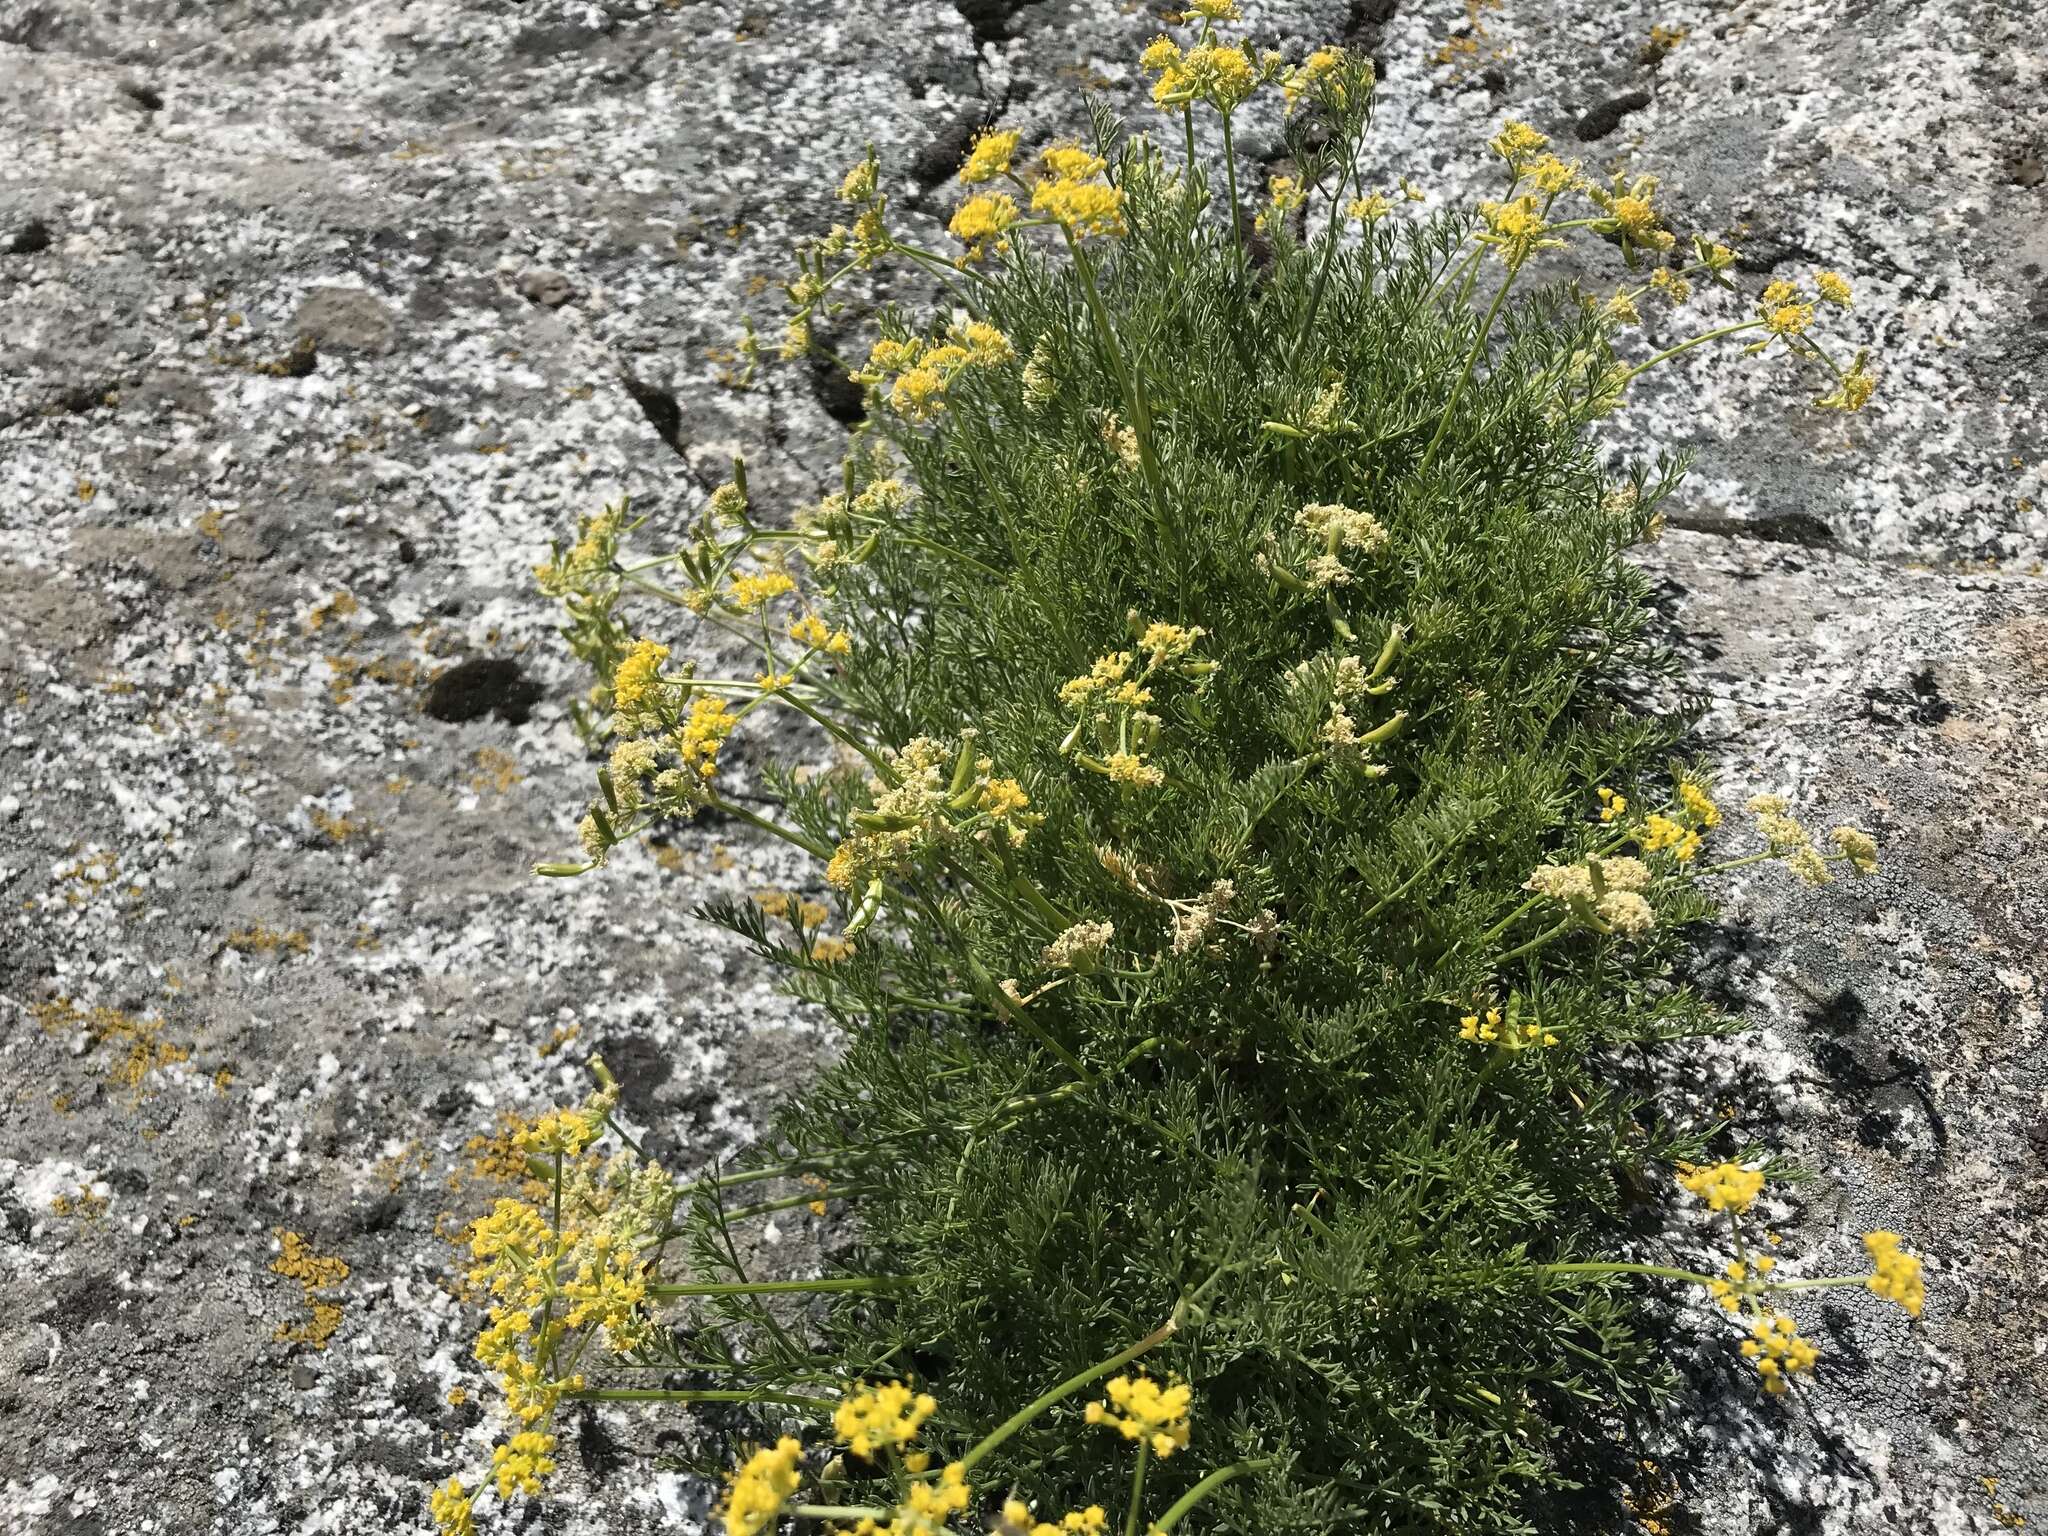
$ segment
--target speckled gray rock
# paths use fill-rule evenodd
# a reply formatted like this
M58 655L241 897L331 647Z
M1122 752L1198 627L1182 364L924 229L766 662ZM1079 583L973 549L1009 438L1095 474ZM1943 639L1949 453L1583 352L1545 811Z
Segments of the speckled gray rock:
M942 225L948 162L985 117L1042 137L1075 125L1083 88L1142 107L1133 59L1158 17L1074 0L854 0L841 5L650 0L115 0L0 2L0 882L0 1365L9 1435L0 1447L0 1529L33 1532L390 1530L419 1521L427 1482L476 1463L488 1443L441 1218L477 1196L449 1185L500 1112L577 1096L599 1050L625 1078L629 1114L683 1168L739 1146L830 1043L750 958L685 916L705 896L810 877L734 828L705 824L573 885L533 880L528 863L568 848L589 772L564 711L577 686L526 570L579 513L626 492L659 523L682 516L744 450L764 498L811 496L830 479L849 401L828 373L782 372L747 393L727 387L738 315L772 329L791 236L829 223L837 174L873 139L914 223ZM1928 1316L1917 1330L1857 1292L1814 1316L1829 1363L1813 1391L1765 1405L1712 1337L1689 1365L1701 1427L1658 1450L1702 1531L1990 1531L2002 1506L2041 1520L2047 1086L2040 1071L2048 634L2040 390L2048 315L2038 28L2023 4L1511 0L1248 5L1261 43L1354 42L1384 65L1376 180L1410 172L1439 197L1479 183L1483 134L1512 111L1589 158L1664 174L1680 227L1741 234L1746 286L1832 264L1859 286L1849 338L1880 349L1884 391L1860 418L1816 417L1786 370L1700 353L1651 378L1612 432L1701 452L1673 536L1647 554L1713 697L1705 737L1728 780L1873 826L1890 846L1886 873L1852 893L1745 880L1703 964L1760 1032L1702 1053L1691 1082L1818 1171L1780 1216L1790 1263L1852 1265L1861 1228L1888 1223L1930 1254ZM680 1414L581 1418L564 1442L563 1491L527 1528L616 1532L689 1528L704 1494L653 1466ZM350 1264L325 1350L278 1338L310 1317L301 1287L270 1269L283 1230ZM1645 53L1652 23L1690 29L1661 61ZM1276 140L1249 124L1246 175ZM776 1241L816 1240L800 1211Z

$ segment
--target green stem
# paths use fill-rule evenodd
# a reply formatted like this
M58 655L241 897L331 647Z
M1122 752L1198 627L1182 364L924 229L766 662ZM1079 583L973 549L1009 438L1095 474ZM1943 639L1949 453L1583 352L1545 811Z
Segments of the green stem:
M1657 365L1712 340L1761 327L1766 322L1756 319L1731 325L1704 333L1658 354L1629 370L1617 381L1616 389L1623 388L1636 377Z
M1643 1274L1703 1285L1712 1285L1714 1277L1671 1267L1634 1263L1601 1262L1576 1262L1535 1266L1535 1273L1547 1275L1568 1275Z
M834 850L806 837L797 831L713 794L705 802L708 808L733 817L809 853L816 858L829 861Z
M1462 371L1449 399L1436 432L1428 446L1417 470L1418 474L1428 469L1449 428L1456 407L1464 390L1472 376L1498 314L1521 269L1518 264L1509 268L1482 320L1482 324L1466 357Z
M1233 241L1239 272L1245 268L1246 255L1241 226L1241 215L1236 173L1232 121L1232 114L1225 111L1222 115L1223 145Z
M1383 897L1364 913L1361 920L1368 921L1379 914L1389 904L1406 896L1420 880L1428 874L1452 852L1456 845L1452 844L1444 847L1434 854L1405 881L1393 891Z
M1289 353L1290 368L1298 358L1312 328L1331 272L1344 218L1342 200L1345 185L1355 172L1358 143L1354 140L1345 165L1332 192L1328 224L1322 257L1301 326L1295 337Z
M1040 1414L1165 1341L1177 1330L1177 1323L1170 1321L1123 1351L1059 1384L1013 1415L963 1456L960 1463L964 1471L969 1471Z
M902 1288L908 1281L903 1277L842 1277L810 1280L669 1284L649 1285L648 1295L661 1299L754 1295L850 1293L880 1293Z
M835 739L852 748L866 760L884 784L894 787L897 782L895 774L874 751L852 734L814 709L793 694L785 692L775 695L818 724Z
M1150 1446L1148 1442L1140 1440L1123 1536L1137 1536L1138 1525L1142 1506L1142 1498L1149 1458Z
M1200 1480L1162 1514L1150 1529L1150 1536L1167 1536L1184 1516L1196 1507L1218 1488L1238 1477L1269 1468L1278 1462L1276 1456L1241 1461L1213 1471Z
M1568 916L1558 924L1512 950L1498 957L1494 963L1496 968L1504 966L1509 962L1542 947L1551 940L1563 934L1578 923L1576 916Z
M1697 872L1702 878L1770 860L1779 856L1772 851L1767 849L1760 852L1704 867Z
M872 1506L848 1506L800 1504L790 1506L789 1513L797 1518L838 1520L843 1519L861 1520L865 1519L879 1521L888 1518L892 1512L884 1508Z
M832 1399L756 1390L723 1389L655 1389L609 1388L564 1391L561 1395L566 1400L589 1402L699 1402L774 1403L829 1410L837 1405Z
M1125 359L1094 278L1092 264L1071 230L1061 225L1096 332L1129 410L1165 558L1184 583L1185 571L1177 533L1166 508L1163 476L1156 450L1154 425L1140 378Z

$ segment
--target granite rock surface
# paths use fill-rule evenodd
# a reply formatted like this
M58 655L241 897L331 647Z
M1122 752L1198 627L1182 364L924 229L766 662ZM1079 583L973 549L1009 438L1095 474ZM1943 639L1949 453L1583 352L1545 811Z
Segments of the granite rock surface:
M594 1053L620 1073L628 1118L681 1170L744 1146L832 1042L744 952L686 916L706 897L816 879L736 824L699 823L578 883L534 880L530 862L569 850L591 771L565 712L580 686L528 570L579 513L626 494L659 525L686 515L744 451L762 498L796 502L828 486L857 397L823 369L732 388L740 316L773 333L791 239L831 223L837 176L872 140L912 225L943 226L951 165L985 120L1050 139L1095 92L1147 119L1134 57L1161 24L1158 7L1071 0L355 0L0 0L0 1188L0 1530L34 1535L415 1529L428 1484L487 1457L490 1429L447 1234L485 1201L498 1117L581 1096ZM1253 35L1285 50L1337 39L1371 51L1384 77L1372 178L1410 174L1438 201L1485 184L1481 141L1512 114L1598 166L1662 175L1673 220L1743 248L1742 288L1836 266L1858 286L1847 339L1877 353L1881 395L1853 419L1811 412L1812 379L1702 348L1650 376L1611 432L1699 454L1666 540L1645 555L1708 701L1701 741L1728 782L1879 833L1886 871L1855 890L1806 891L1762 873L1735 883L1702 968L1757 1029L1699 1053L1680 1089L1732 1107L1814 1173L1772 1210L1792 1265L1858 1266L1856 1232L1889 1225L1930 1256L1928 1314L1917 1328L1860 1292L1812 1311L1828 1364L1812 1390L1766 1403L1710 1335L1636 1506L1668 1529L1720 1533L1986 1532L2048 1514L2048 1078L2041 1067L2048 898L2048 495L2048 177L2039 22L2021 0L1320 0L1246 3ZM703 1428L678 1415L622 1410L571 1421L558 1501L523 1516L522 1530L623 1532L694 1528L707 1496L660 1459ZM276 1267L290 1235L349 1274L314 1289ZM790 1255L819 1239L801 1209L762 1239ZM1255 122L1240 143L1253 180L1277 141ZM885 280L872 297L927 298L913 278Z

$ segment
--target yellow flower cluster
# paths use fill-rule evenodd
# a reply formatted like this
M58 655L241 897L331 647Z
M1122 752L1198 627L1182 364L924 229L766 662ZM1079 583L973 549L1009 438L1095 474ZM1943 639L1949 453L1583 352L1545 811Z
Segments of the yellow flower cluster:
M1465 1015L1460 1019L1460 1038L1469 1042L1499 1046L1501 1050L1512 1053L1526 1049L1552 1047L1560 1043L1560 1037L1536 1023L1518 1024L1507 1021L1499 1007L1489 1006L1481 1012Z
M1124 191L1106 181L1107 162L1071 143L1049 148L1042 157L1043 175L1033 184L1031 208L1062 226L1074 238L1122 234Z
M1014 131L982 132L977 138L957 177L964 184L973 185L988 182L1009 172L1019 144L1019 134Z
M1550 141L1547 136L1520 121L1510 119L1489 142L1489 148L1506 162L1511 169L1518 172L1549 146Z
M1669 851L1679 863L1689 862L1697 855L1703 843L1698 831L1660 814L1652 813L1645 817L1638 841L1645 852Z
M776 598L795 590L795 582L786 572L771 569L755 573L736 573L731 578L727 595L730 602L742 613L755 611Z
M1656 913L1642 893L1650 884L1651 870L1639 860L1627 856L1592 857L1577 865L1540 864L1524 883L1524 888L1567 906L1581 922L1597 930L1635 938L1655 927Z
M799 1486L798 1466L802 1452L801 1442L792 1437L782 1437L775 1447L758 1450L734 1473L718 1512L727 1536L757 1536L772 1525Z
M1644 175L1631 180L1617 172L1607 190L1589 185L1587 195L1606 215L1589 225L1595 232L1619 238L1625 262L1632 268L1637 264L1639 248L1661 253L1670 251L1676 245L1675 235L1662 227L1661 219L1652 203L1659 183L1654 176Z
M1014 359L1015 353L1008 337L998 328L983 322L972 322L956 328L942 341L882 338L871 346L867 368L856 376L861 382L877 386L894 374L895 378L887 397L890 406L909 421L929 421L945 407L947 391L956 377L967 368L996 366Z
M1008 233L1023 217L1015 200L1009 193L997 192L970 197L956 210L948 224L948 231L966 247L961 260L965 263L980 261L991 252L1001 256L1009 251Z
M660 667L670 654L670 648L643 637L634 643L615 670L611 682L612 705L623 730L654 713L660 697Z
M493 1450L493 1473L497 1492L500 1500L509 1500L516 1491L535 1497L541 1492L543 1479L556 1469L550 1454L556 1446L555 1436L535 1431L521 1431Z
M1310 53L1301 64L1287 71L1281 81L1285 112L1292 113L1304 100L1313 96L1321 84L1338 76L1346 59L1342 49L1324 48Z
M1525 195L1506 202L1483 201L1478 210L1487 228L1478 238L1481 242L1494 248L1508 267L1517 269L1539 250L1562 247L1566 242L1549 234L1550 225L1537 196Z
M429 1500L430 1513L442 1536L475 1536L473 1504L459 1478L451 1477L446 1484L433 1490Z
M1709 1284L1710 1293L1718 1305L1730 1312L1740 1311L1744 1299L1759 1293L1766 1279L1776 1266L1776 1260L1768 1255L1756 1259L1753 1264L1738 1260L1729 1262L1724 1271L1725 1278L1712 1280Z
M1782 1395L1787 1389L1789 1376L1796 1373L1811 1372L1818 1360L1818 1351L1810 1342L1799 1336L1793 1318L1781 1313L1760 1316L1752 1323L1753 1337L1742 1342L1741 1352L1755 1362L1767 1392L1773 1395Z
M1680 1164L1679 1182L1688 1191L1705 1200L1712 1211L1746 1212L1762 1190L1765 1180L1762 1172L1746 1169L1734 1163L1722 1162L1704 1166Z
M607 506L597 515L579 519L578 542L564 555L557 550L550 559L535 566L534 573L541 591L549 597L558 598L586 592L593 583L611 570L620 539L625 531L625 505Z
M899 1450L916 1438L923 1425L937 1409L936 1401L928 1394L916 1393L900 1380L883 1385L850 1390L833 1414L835 1437L861 1457L872 1459L883 1450Z
M1862 1240L1874 1266L1874 1271L1865 1283L1873 1294L1898 1302L1911 1317L1919 1318L1924 1304L1924 1284L1920 1258L1901 1252L1899 1235L1883 1230L1866 1233Z
M1052 968L1072 971L1080 975L1092 974L1099 965L1103 952L1114 936L1114 925L1106 921L1084 921L1068 927L1041 951L1041 960Z
M1191 1388L1184 1383L1161 1384L1149 1378L1118 1376L1106 1383L1107 1400L1090 1401L1084 1413L1089 1424L1108 1424L1118 1429L1127 1439L1144 1443L1155 1455L1164 1458L1189 1444Z
M1152 93L1153 102L1163 107L1180 106L1199 99L1226 114L1232 112L1256 91L1263 72L1244 47L1216 42L1209 34L1193 47L1184 51L1165 36L1157 38L1140 56L1141 67L1157 76Z
M1600 804L1599 819L1604 823L1613 822L1626 813L1629 802L1625 796L1608 787L1603 786L1596 789L1596 797Z
M1001 1530L1004 1536L1103 1536L1109 1527L1107 1512L1100 1505L1090 1505L1085 1510L1069 1512L1056 1524L1052 1522L1034 1522L1029 1509L1023 1502L1012 1498L1003 1507Z
M875 776L867 782L874 808L857 819L855 833L840 844L827 864L826 879L839 889L850 889L903 870L920 847L945 835L950 825L945 814L949 794L946 774L950 755L944 744L930 737L918 737L883 757L895 782L891 783Z

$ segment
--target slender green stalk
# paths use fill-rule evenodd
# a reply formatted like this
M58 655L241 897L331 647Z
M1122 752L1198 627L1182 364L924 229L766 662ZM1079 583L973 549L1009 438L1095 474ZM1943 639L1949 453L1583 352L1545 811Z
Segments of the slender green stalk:
M1163 476L1156 450L1154 426L1141 378L1125 358L1095 280L1092 262L1070 229L1062 228L1094 327L1130 413L1163 550L1171 567L1185 580L1184 563L1178 533L1166 506Z
M773 1403L825 1410L835 1407L836 1403L831 1399L762 1390L725 1389L665 1389L606 1388L564 1391L563 1399L586 1402Z
M1141 1440L1139 1444L1127 1513L1123 1529L1123 1536L1136 1536L1142 1507L1142 1499L1150 1451L1149 1443Z
M1617 382L1616 389L1622 388L1638 376L1661 363L1706 343L1726 336L1759 328L1765 323L1760 318L1727 326L1701 334L1653 356L1644 362L1628 370Z
M1575 1275L1642 1274L1704 1285L1712 1285L1714 1277L1673 1267L1633 1263L1590 1261L1535 1265L1535 1273L1546 1275Z
M1212 1471L1199 1481L1161 1515L1149 1528L1153 1536L1165 1536L1189 1513L1218 1489L1238 1477L1267 1469L1278 1462L1276 1456L1244 1460Z
M1428 469L1449 428L1457 405L1474 372L1500 310L1520 271L1520 264L1509 268L1486 312L1436 431L1415 471L1419 475Z
M1509 962L1537 950L1574 927L1579 920L1575 917L1567 917L1556 925L1516 948L1498 957L1496 967L1504 966Z
M1238 271L1242 272L1246 264L1246 251L1242 231L1233 137L1232 114L1225 111L1222 116L1223 148L1231 222L1231 229Z
M961 1458L962 1470L969 1470L1045 1411L1162 1343L1177 1331L1177 1324L1170 1320L1132 1346L1062 1382L1014 1414Z
M901 1288L910 1282L904 1277L828 1277L810 1280L660 1284L648 1286L648 1295L663 1299L755 1295L858 1293L883 1293Z
M848 1506L799 1504L790 1506L789 1513L796 1517L806 1519L853 1520L867 1519L880 1521L889 1518L891 1510L876 1506Z
M712 795L705 802L708 808L742 821L821 860L829 860L833 853L832 849L783 824L757 814L731 801Z

